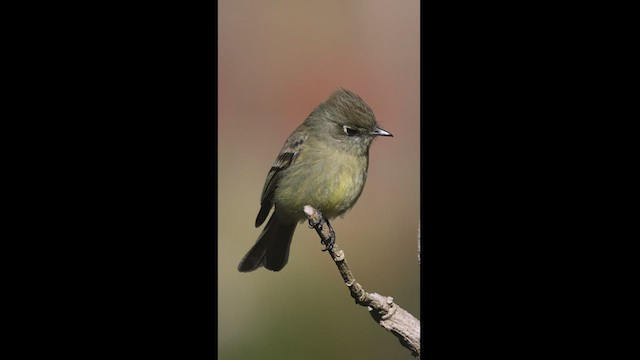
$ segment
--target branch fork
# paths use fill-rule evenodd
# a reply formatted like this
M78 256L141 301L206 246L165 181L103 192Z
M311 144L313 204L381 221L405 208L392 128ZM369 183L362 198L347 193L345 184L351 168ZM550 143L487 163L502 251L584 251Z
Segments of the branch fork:
M328 251L336 265L356 304L367 307L373 319L381 326L395 335L403 346L411 351L413 356L419 357L421 349L420 344L420 322L413 315L394 303L393 298L374 293L367 293L364 289L356 280L346 261L344 252L335 243L335 233L328 221L320 212L307 204L303 209L309 221L310 227L315 229L319 236L322 244L326 246L322 251Z

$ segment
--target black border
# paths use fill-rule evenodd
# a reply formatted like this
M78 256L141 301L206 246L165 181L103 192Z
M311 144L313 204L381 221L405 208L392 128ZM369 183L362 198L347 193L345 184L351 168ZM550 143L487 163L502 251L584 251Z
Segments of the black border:
M28 228L42 231L42 235L25 241L34 273L24 283L35 292L22 321L39 339L34 341L44 352L89 358L134 354L139 357L208 358L215 356L217 293L216 198L217 4L192 5L157 4L83 8L79 15L47 13L45 25L34 32L37 40L24 42L34 52L27 65L36 75L27 84L44 96L30 100L29 107L43 110L33 133L51 141L33 152L48 164L25 163L37 171L28 187L38 200L26 204L44 216L31 221ZM560 156L566 132L561 119L571 116L571 111L558 112L554 107L569 97L565 68L557 68L563 41L555 41L559 28L543 14L551 9L457 5L448 8L422 3L421 178L422 214L422 324L424 357L442 358L475 355L511 358L526 354L545 354L570 332L575 303L561 301L575 278L563 272L573 254L573 245L562 241L572 233L558 230L572 217L564 166L572 159Z

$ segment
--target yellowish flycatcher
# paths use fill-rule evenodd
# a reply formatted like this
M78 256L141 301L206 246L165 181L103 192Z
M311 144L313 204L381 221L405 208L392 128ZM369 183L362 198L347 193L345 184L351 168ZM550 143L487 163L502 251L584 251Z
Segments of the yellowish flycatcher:
M369 149L373 139L378 136L392 136L392 134L378 127L374 113L366 103L357 95L345 89L339 89L315 109L297 129L289 136L267 176L261 198L261 207L255 222L256 228L262 224L274 205L275 210L256 242L239 264L238 269L241 273L255 270L261 266L273 271L280 271L287 263L290 245L294 231L298 223L307 219L302 209L306 205L310 205L322 212L328 220L344 214L355 204L362 192L367 176Z

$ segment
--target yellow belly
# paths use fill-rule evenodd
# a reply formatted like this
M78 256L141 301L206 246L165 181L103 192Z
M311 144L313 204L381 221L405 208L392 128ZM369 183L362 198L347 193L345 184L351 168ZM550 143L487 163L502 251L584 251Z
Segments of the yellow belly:
M274 194L274 202L277 208L303 221L305 217L302 211L303 206L310 205L318 209L328 218L333 218L343 214L354 205L361 193L366 180L367 162L366 157L358 156L345 156L338 154L339 158L324 158L313 161L307 158L303 163L298 158L295 165L304 164L305 166L291 166L283 175Z

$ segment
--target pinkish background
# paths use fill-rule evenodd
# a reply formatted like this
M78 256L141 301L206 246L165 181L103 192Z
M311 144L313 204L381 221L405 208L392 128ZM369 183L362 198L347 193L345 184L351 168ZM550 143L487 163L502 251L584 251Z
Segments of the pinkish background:
M253 227L265 177L286 138L320 102L324 101L336 87L343 87L358 93L375 112L380 126L393 133L394 138L377 138L371 147L369 174L365 189L357 204L345 217L332 221L339 242L358 281L368 291L393 296L398 304L420 318L420 289L417 256L417 234L419 223L420 72L419 41L419 0L288 1L280 0L220 0L218 12L219 81L218 148L219 165L218 218L218 354L220 359L414 359L394 336L375 324L365 308L355 305L328 254L323 252L318 236L304 224L298 225L292 244L289 262L281 272L275 273L263 269L242 274L235 270L241 258L255 242L262 228Z

